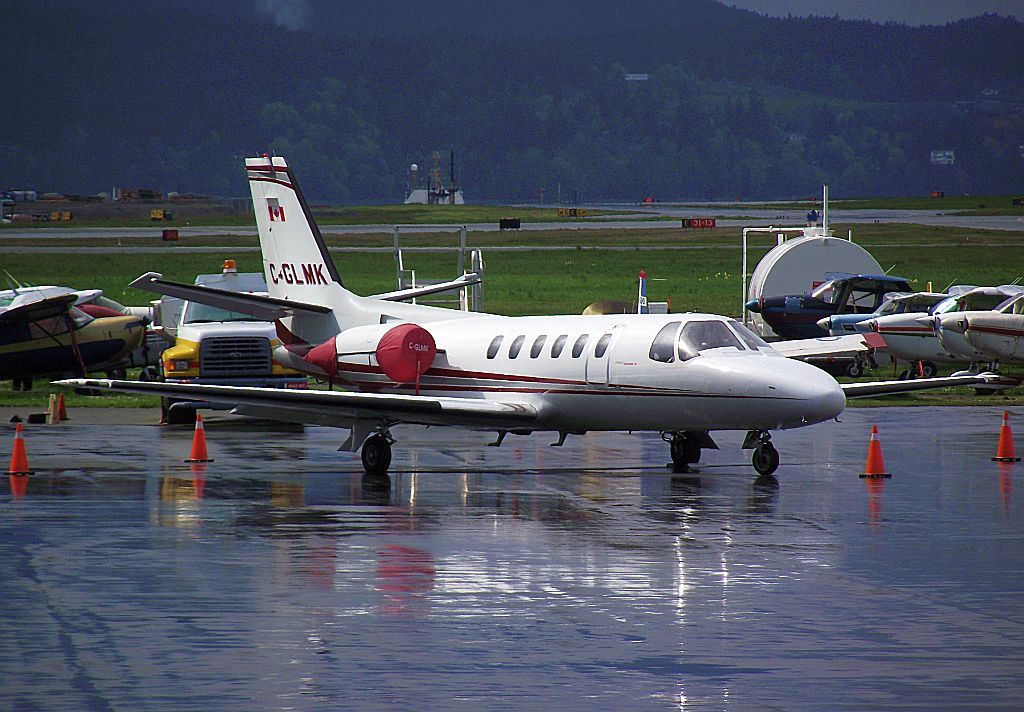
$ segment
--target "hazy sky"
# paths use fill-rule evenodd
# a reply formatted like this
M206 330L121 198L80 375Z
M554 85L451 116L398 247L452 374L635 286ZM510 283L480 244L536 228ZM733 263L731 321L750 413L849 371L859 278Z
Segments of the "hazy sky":
M813 15L832 16L837 14L841 17L849 19L866 19L878 22L894 21L910 24L941 24L963 18L989 13L1014 16L1024 21L1024 0L721 0L724 4L776 16L791 14L795 16Z

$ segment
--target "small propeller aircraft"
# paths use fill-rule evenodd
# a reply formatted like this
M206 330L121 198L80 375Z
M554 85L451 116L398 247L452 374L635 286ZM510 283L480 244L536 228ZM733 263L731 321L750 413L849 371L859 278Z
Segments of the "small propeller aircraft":
M0 379L13 381L14 390L31 390L33 376L82 375L97 371L114 371L143 340L146 325L142 318L125 314L101 302L98 290L77 291L66 287L45 286L41 287L21 287L0 292Z
M1019 363L1024 362L1024 287L1018 293L1010 296L991 310L979 310L952 312L935 315L933 324L939 339L946 348L952 352L964 351L968 348L972 351L983 355L984 359L990 362L1002 362ZM970 346L964 348L964 342Z
M935 305L950 295L946 293L924 291L911 293L899 292L891 292L885 295L883 303L873 312L868 314L860 313L837 314L820 319L816 324L824 331L833 336L858 332L857 324L870 319L897 314L913 313L919 315L924 314Z
M885 294L896 291L907 292L911 290L909 282L905 278L882 275L850 274L827 274L827 280L809 293L778 296L762 297L748 301L745 306L749 310L759 314L775 333L784 339L814 338L823 334L828 329L820 327L821 319L837 314L869 314L879 308L883 301Z
M351 432L341 449L359 451L367 474L386 474L392 458L393 429L403 423L455 426L496 432L495 447L510 433L558 432L558 446L570 435L591 431L656 431L668 442L672 463L682 468L699 460L702 448L717 448L710 430L747 430L743 448L753 449L752 465L759 474L770 475L779 465L779 455L771 441L771 431L806 426L839 416L849 397L987 381L985 376L840 385L817 367L784 357L735 319L711 314L635 314L508 317L357 296L346 287L284 157L246 158L269 295L243 294L167 281L154 272L142 276L131 285L277 321L281 345L275 352L276 360L327 381L331 390L293 390L178 383L146 383L100 379L69 379L61 385L109 389L232 404L235 412L251 416L348 428ZM333 390L338 383L352 390Z
M940 340L935 321L936 317L992 309L1008 298L1020 293L1023 288L1013 285L993 287L977 287L963 286L949 290L951 295L937 304L926 314L910 312L870 318L856 325L857 331L874 331L884 339L888 353L896 360L903 360L917 365L916 369L908 369L907 375L911 377L916 373L927 378L936 374L938 363L967 364L993 361L981 351L969 344L962 334L951 333L947 339Z

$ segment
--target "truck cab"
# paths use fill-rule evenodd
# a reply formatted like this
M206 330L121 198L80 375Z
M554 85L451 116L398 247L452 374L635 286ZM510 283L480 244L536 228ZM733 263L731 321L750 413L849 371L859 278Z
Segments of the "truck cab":
M280 345L274 322L258 320L253 316L165 296L155 307L165 333L174 339L174 344L161 354L162 379L168 382L290 388L307 388L307 379L305 375L276 363L272 357L273 349ZM233 260L226 260L222 273L198 275L194 284L220 289L261 294L266 294L266 285L262 273L238 273ZM215 407L203 401L177 401L162 398L162 421L171 425L194 422L196 409Z

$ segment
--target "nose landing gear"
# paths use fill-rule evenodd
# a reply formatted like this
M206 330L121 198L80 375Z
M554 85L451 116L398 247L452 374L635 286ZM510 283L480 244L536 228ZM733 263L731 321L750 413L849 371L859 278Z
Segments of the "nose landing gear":
M743 449L753 449L752 464L755 470L759 475L766 476L773 474L777 469L780 463L780 455L771 442L771 434L767 431L749 431L742 446Z

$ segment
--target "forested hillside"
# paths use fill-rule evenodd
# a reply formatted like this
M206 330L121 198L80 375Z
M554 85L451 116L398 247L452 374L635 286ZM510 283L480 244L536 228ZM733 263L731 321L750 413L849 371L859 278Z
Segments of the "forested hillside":
M330 202L399 201L409 163L429 161L431 151L455 149L458 177L470 201L565 197L635 199L649 194L661 199L769 198L812 195L826 179L836 197L919 194L931 191L984 193L1024 191L1024 24L992 15L935 28L824 19L771 19L704 1L644 0L623 11L620 4L567 2L547 11L533 0L484 17L456 4L434 12L410 1L392 27L351 3L331 5L292 24L278 12L251 12L241 1L214 15L183 0L176 3L124 3L92 11L76 3L15 3L5 11L0 30L5 99L0 118L0 187L88 193L129 185L230 196L246 194L240 157L273 150L291 159L309 195ZM931 151L954 151L954 165L932 165Z

